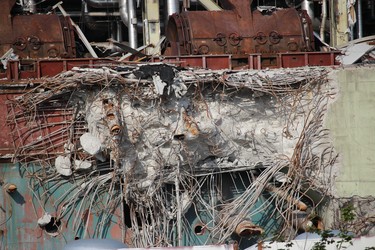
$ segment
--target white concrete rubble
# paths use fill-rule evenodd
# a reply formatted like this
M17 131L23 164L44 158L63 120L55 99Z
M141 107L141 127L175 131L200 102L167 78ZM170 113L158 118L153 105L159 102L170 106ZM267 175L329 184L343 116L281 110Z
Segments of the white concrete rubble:
M91 155L95 155L97 154L101 151L102 145L99 139L91 134L89 133L84 133L80 138L80 143L82 147L85 151Z
M52 216L50 214L46 213L41 217L39 218L37 222L40 227L44 227L45 226L49 223L51 222Z
M74 168L77 170L86 170L91 169L92 165L92 163L88 161L75 160L74 163Z
M60 174L64 176L68 176L72 175L71 164L70 158L65 156L59 156L55 159L55 163L56 171Z

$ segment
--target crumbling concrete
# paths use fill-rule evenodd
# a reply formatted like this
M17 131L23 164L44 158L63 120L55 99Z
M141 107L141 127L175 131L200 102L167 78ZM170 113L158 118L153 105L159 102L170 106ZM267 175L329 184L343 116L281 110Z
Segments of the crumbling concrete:
M135 67L91 69L79 68L62 74L39 88L52 88L43 92L38 89L18 100L17 106L28 105L31 100L38 100L39 106L46 105L54 98L69 93L70 100L56 99L74 112L72 126L66 128L69 135L64 142L65 147L52 163L41 157L38 161L46 166L64 169L80 180L75 184L75 193L66 197L64 209L60 211L58 218L66 216L77 206L91 209L94 205L93 200L102 189L108 194L105 212L126 201L131 207L133 246L144 246L155 245L159 236L168 241L169 229L175 230L178 235L188 232L185 215L191 209L212 211L213 226L204 225L207 242L223 242L230 239L242 221L250 221L259 232L267 230L252 222L252 215L259 213L269 219L266 209L256 208L257 201L263 199L280 209L273 215L283 220L280 231L287 237L293 237L301 227L300 222L312 217L323 198L334 194L332 172L338 158L326 129L323 127L327 106L336 92L335 87L327 83L327 68L304 68L289 70L245 71L233 72L202 70L178 70L171 66L155 66L158 70L151 66L145 67ZM246 190L233 196L232 190L218 191L229 187L212 185L203 193L200 187L207 185L208 176L227 174L229 178L235 178L234 173L246 173L248 180L239 180ZM74 225L79 225L84 210L80 209L74 216ZM38 155L35 149L26 145L21 153ZM155 230L155 225L160 223L162 217L164 225ZM320 227L311 221L309 228ZM295 218L302 210L304 218ZM77 197L83 199L82 204L77 204ZM159 235L150 239L149 234ZM171 223L178 226L171 229ZM48 142L47 137L40 140Z
M56 171L60 174L64 176L70 176L72 173L71 166L71 162L69 157L62 156L58 156L55 161L55 163Z

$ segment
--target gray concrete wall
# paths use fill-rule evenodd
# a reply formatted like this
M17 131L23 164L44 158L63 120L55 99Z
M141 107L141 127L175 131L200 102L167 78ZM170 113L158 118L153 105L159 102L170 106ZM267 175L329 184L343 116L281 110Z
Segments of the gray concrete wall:
M339 92L334 103L329 107L326 126L331 130L331 134L334 142L334 146L340 156L340 168L338 177L336 180L336 186L339 196L346 197L356 195L362 196L375 195L375 67L363 67L359 68L351 68L337 71L337 80Z

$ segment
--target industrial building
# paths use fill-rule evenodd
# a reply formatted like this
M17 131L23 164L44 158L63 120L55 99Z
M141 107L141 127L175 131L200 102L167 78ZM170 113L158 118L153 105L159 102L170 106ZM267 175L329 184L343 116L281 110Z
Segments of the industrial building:
M113 239L137 249L176 247L220 249L261 249L274 241L298 242L307 233L342 230L340 247L350 247L350 243L368 249L375 248L375 201L373 188L375 184L375 115L374 111L375 77L373 64L375 57L375 2L370 0L118 0L2 0L0 12L0 184L0 249L61 249L70 242L78 242L82 239Z

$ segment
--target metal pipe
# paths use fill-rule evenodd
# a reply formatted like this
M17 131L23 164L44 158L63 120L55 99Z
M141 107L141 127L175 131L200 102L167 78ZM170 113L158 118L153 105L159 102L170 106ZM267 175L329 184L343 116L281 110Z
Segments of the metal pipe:
M179 13L179 0L167 0L167 16L168 14L167 20L169 16L175 13Z
M120 21L117 21L116 23L116 27L117 31L116 34L117 35L116 39L118 42L122 42L123 41L122 34L122 29L121 25L122 25Z
M86 0L87 4L92 7L97 8L117 8L119 5L119 0Z
M119 11L122 22L128 27L129 18L128 13L128 7L127 0L119 0Z
M330 8L330 14L329 12L330 18L330 30L329 28L330 36L330 45L333 46L337 45L337 41L336 32L337 28L335 24L336 24L335 20L336 21L334 0L330 0L329 4Z
M127 28L128 26L129 19L128 12L128 5L127 0L119 0L119 14L123 23L124 23ZM143 24L142 26L142 21L138 21L137 24L137 26L138 30L142 30Z
M164 26L165 30L167 27L168 21L170 16L175 13L179 13L179 0L167 0L166 4L166 8Z
M305 203L301 201L297 198L287 193L286 191L279 188L273 185L269 184L267 184L266 187L267 191L271 192L284 199L286 199L286 201L296 206L298 210L302 211L306 211L308 207Z
M314 5L313 1L309 0L304 0L302 3L301 8L302 10L306 10L312 22L313 22L313 21L315 17L314 12L314 8L313 10Z
M135 49L138 45L137 36L137 20L134 2L134 0L127 0L128 12L128 29L129 45L130 47ZM122 1L124 0L120 0Z
M362 38L363 36L363 31L362 14L362 1L360 0L358 0L358 6L357 4L358 12L358 38Z
M325 28L327 17L327 4L326 0L323 0L322 3L322 20L320 30L320 37L323 43L324 42L325 42L324 34Z

